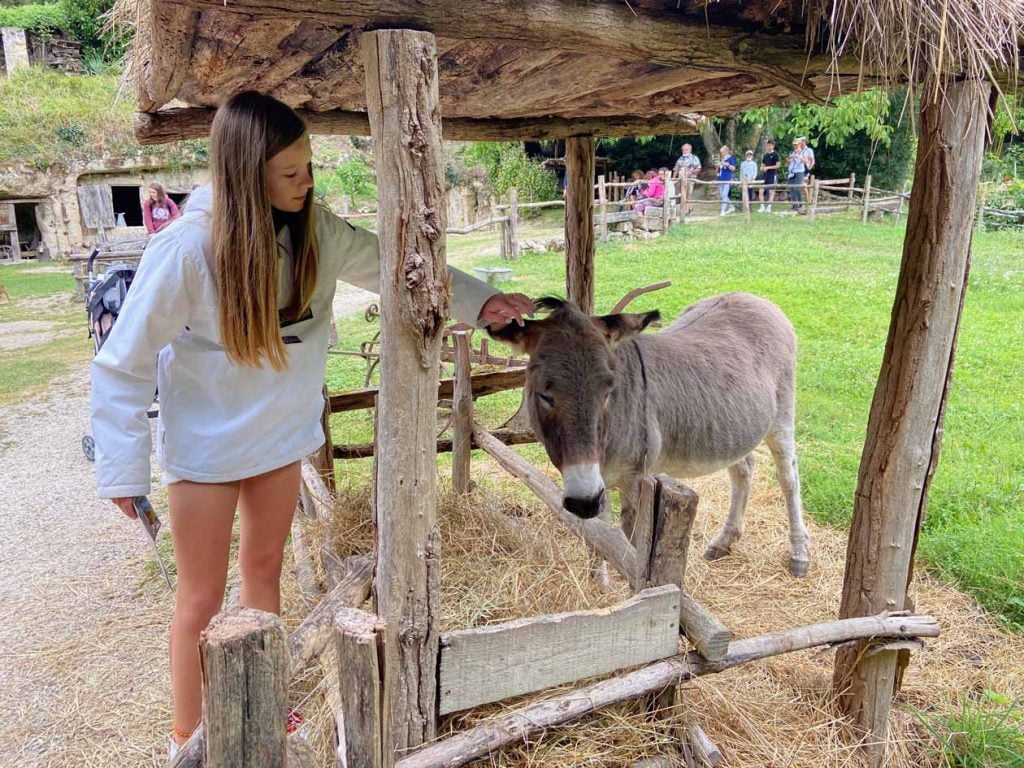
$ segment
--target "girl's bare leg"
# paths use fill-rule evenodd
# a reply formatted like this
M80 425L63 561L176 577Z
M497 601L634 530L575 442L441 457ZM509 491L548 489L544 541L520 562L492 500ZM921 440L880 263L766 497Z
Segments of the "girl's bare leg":
M225 590L232 526L239 493L239 483L210 484L181 481L167 486L178 581L174 618L171 626L170 655L174 721L179 730L192 731L198 723L201 715L201 678L198 647L199 634L221 607ZM179 744L184 740L176 735L175 739Z
M300 477L300 463L295 463L242 481L239 502L241 518L241 531L239 558L242 580L241 605L275 613L280 613L280 581L284 548L290 529L297 502Z

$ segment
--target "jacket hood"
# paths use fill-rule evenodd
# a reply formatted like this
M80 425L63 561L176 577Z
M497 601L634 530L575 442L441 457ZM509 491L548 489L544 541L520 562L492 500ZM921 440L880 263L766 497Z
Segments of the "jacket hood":
M212 188L212 184L205 184L196 188L192 191L184 205L183 213L189 214L193 213L208 214L212 211L212 201L213 195Z

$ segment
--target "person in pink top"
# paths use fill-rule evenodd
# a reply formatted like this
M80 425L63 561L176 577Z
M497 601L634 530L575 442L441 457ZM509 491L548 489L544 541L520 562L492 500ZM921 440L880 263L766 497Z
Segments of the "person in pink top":
M179 216L180 212L173 199L166 195L160 183L153 182L148 189L148 196L143 205L143 216L146 229L149 235L153 235Z
M634 214L643 215L644 211L652 207L662 207L665 188L664 182L656 171L649 171L645 177L646 188L642 188L643 197L633 206Z

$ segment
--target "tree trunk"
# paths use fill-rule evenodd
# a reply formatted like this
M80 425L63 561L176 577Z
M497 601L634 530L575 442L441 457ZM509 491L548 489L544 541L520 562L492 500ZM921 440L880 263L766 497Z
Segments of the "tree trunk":
M594 254L595 250L593 220L593 209L595 161L595 140L591 137L569 137L566 142L565 239L566 247L567 291L568 299L578 305L583 312L592 313L594 305Z
M920 138L901 269L881 371L872 404L860 469L847 555L841 618L904 609L919 529L924 516L930 481L938 460L946 399L951 379L958 326L962 309L970 258L971 231L970 218L984 151L985 115L990 87L976 82L949 83L943 98L922 105ZM863 732L870 765L880 765L884 759L888 715L897 677L897 652L887 651L867 657L863 641L837 652L834 682L842 706Z
M435 437L441 336L450 305L445 253L446 212L435 40L433 34L406 30L379 30L362 35L368 104L377 161L379 205L378 224L381 258L381 382L378 411L375 519L377 528L376 611L386 624L383 709L385 742L384 763L391 766L398 753L427 741L435 736L437 701L436 681L439 633L436 625L439 588L439 547L435 503L436 468Z

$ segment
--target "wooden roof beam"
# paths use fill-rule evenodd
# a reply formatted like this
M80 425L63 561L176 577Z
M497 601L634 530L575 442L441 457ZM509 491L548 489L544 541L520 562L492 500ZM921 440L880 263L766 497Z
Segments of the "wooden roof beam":
M546 117L501 119L447 118L442 121L443 137L447 140L472 141L510 141L545 140L578 136L628 136L658 134L696 134L700 115L657 115L633 114L613 117L580 118ZM216 110L208 108L182 108L165 110L155 113L136 113L134 129L137 140L144 145L160 144L178 140L207 137ZM370 135L369 122L365 112L335 110L324 112L298 110L314 134Z
M185 0L190 7L250 15L293 18L297 15L340 28L368 30L395 27L427 30L441 37L548 50L554 49L720 72L750 72L782 85L801 98L816 100L825 94L814 94L804 79L805 73L822 74L844 64L824 55L808 56L802 35L771 35L709 24L676 14L631 9L627 3L578 0L477 0L470 4L425 3L420 0L287 0ZM856 72L856 63L850 63L847 70Z

